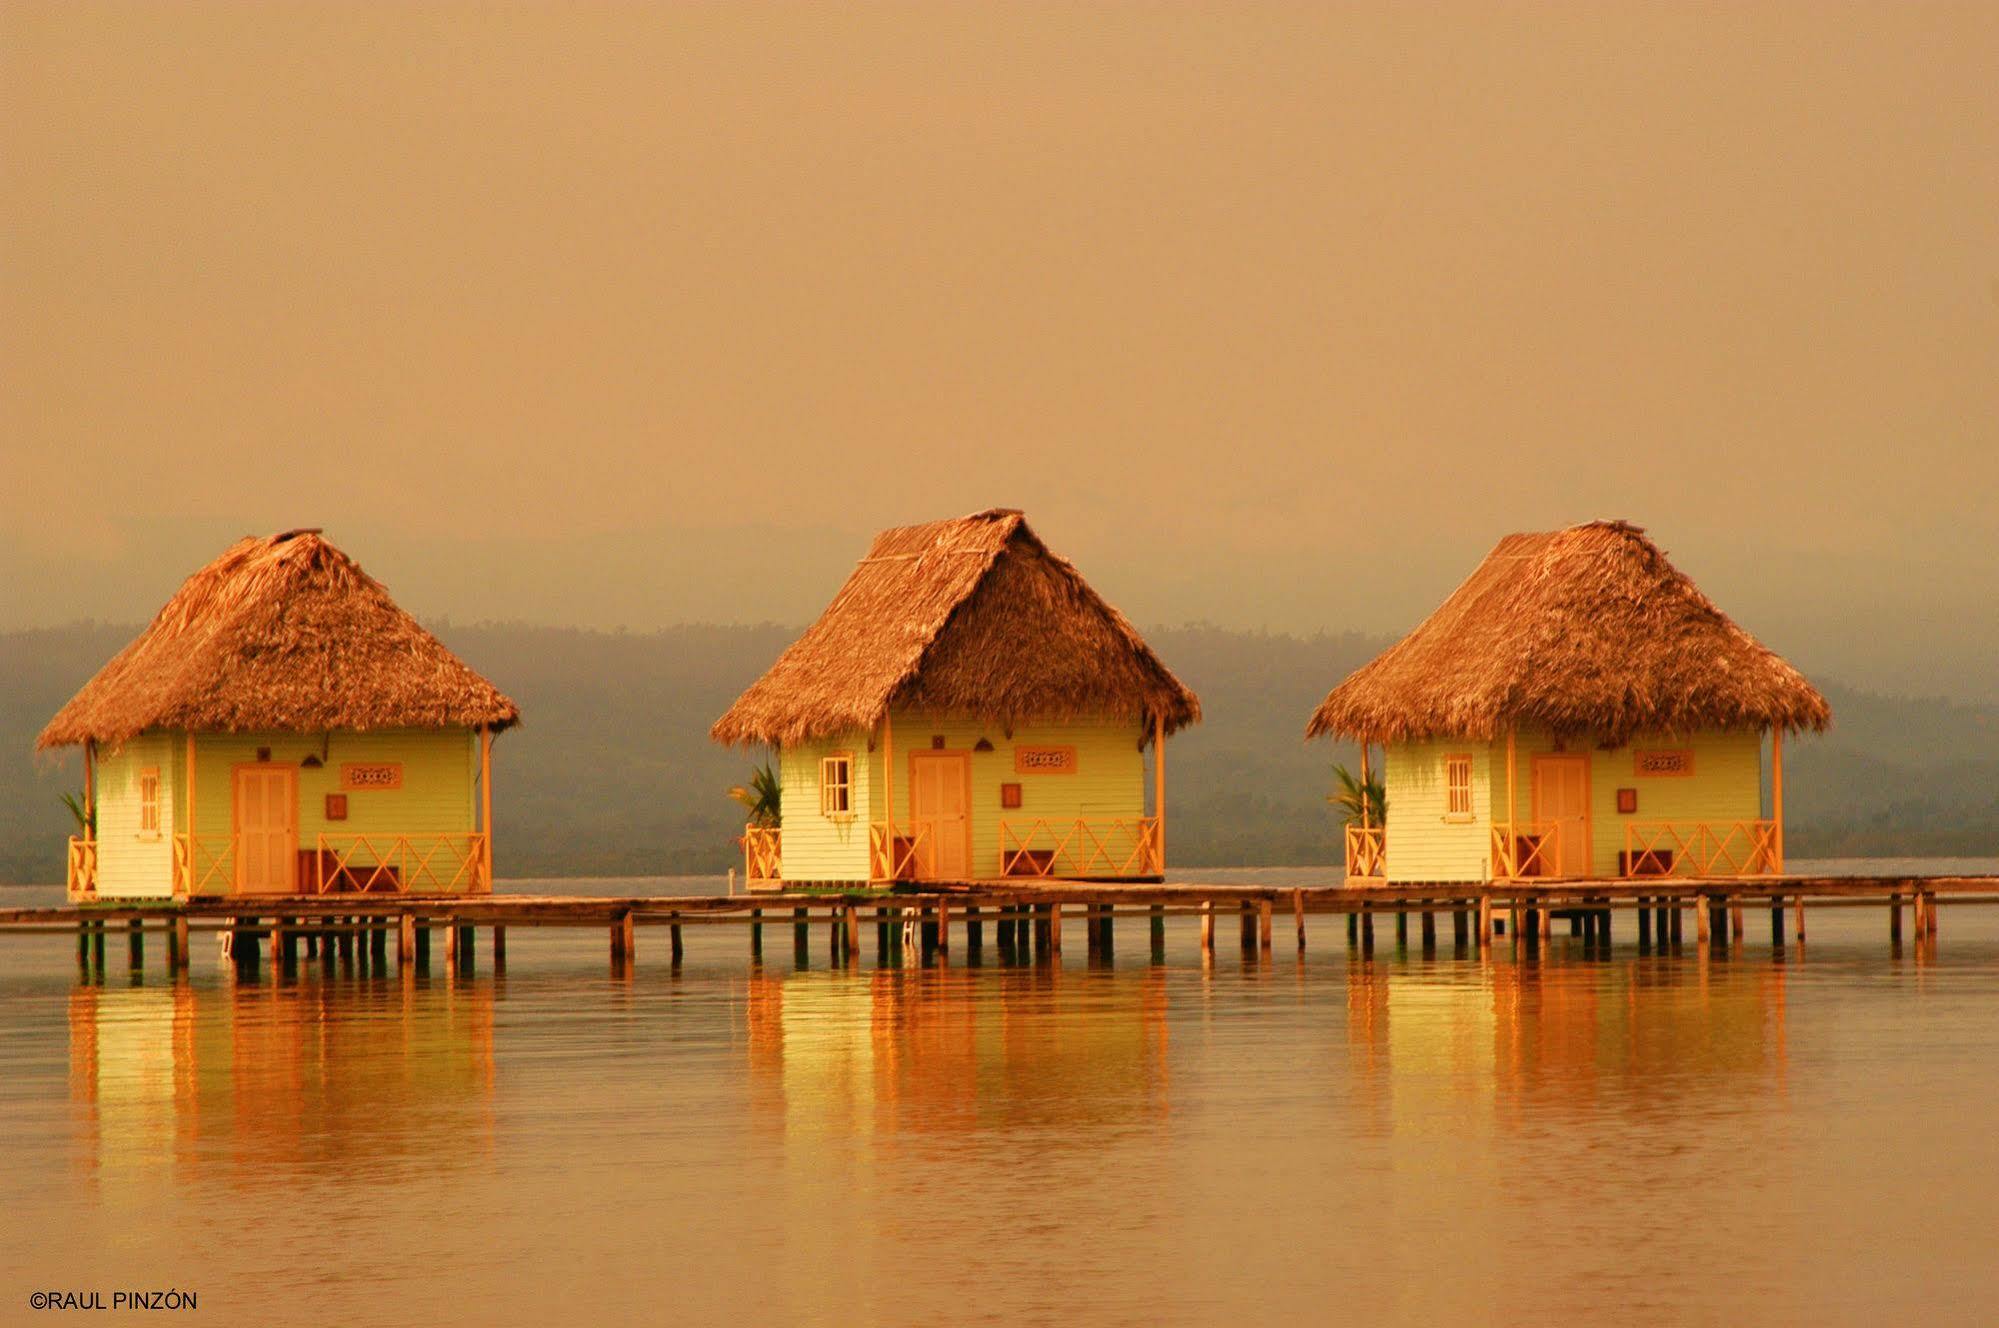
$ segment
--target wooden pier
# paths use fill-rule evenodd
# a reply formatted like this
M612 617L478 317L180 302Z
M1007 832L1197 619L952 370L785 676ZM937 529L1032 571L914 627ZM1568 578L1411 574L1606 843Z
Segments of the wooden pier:
M86 904L0 909L0 933L60 932L75 935L80 965L102 971L110 938L121 937L133 969L143 967L148 936L159 936L168 971L186 970L194 934L226 933L236 964L254 966L265 956L277 972L300 965L386 967L392 937L398 966L427 967L435 950L449 970L474 963L476 932L488 931L493 965L503 967L510 928L598 929L607 935L613 970L628 969L637 959L640 930L665 928L669 963L683 959L685 927L746 927L751 958L762 959L766 928L790 927L794 962L808 962L818 928L830 963L855 963L866 931L874 930L878 962L901 962L908 951L949 957L958 933L968 955L982 951L989 927L1001 957L1046 958L1061 954L1065 919L1081 919L1085 949L1093 958L1111 954L1118 919L1143 920L1154 956L1162 958L1169 924L1198 922L1202 954L1214 955L1218 921L1235 918L1244 952L1269 952L1281 916L1303 951L1310 917L1342 916L1346 943L1370 952L1383 914L1393 923L1396 944L1407 945L1413 916L1424 952L1435 951L1443 922L1456 949L1483 951L1496 943L1533 950L1563 922L1570 934L1607 947L1627 913L1639 948L1725 948L1745 942L1749 912L1767 909L1771 943L1805 942L1808 908L1882 908L1891 942L1935 943L1942 906L1999 903L1999 877L1772 877L1706 880L1680 878L1280 887L1250 885L977 883L896 890L670 897L353 895Z

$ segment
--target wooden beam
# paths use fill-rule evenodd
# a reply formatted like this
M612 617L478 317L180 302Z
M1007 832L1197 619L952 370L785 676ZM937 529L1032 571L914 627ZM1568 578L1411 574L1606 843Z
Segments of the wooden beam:
M196 741L194 731L189 729L186 736L185 777L186 789L185 803L187 824L185 828L187 846L186 865L188 890L175 892L181 894L191 894L193 885L198 873L198 858L196 842Z
M81 837L87 841L95 839L95 766L96 744L94 738L87 738L84 744L84 804L85 820Z
M894 765L891 713L885 707L882 718L882 740L884 775L883 785L885 832L885 878L892 881L897 877L896 846L896 821L894 795Z

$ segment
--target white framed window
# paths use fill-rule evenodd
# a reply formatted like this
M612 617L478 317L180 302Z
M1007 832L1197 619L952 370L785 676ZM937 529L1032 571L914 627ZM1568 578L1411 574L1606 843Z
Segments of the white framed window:
M839 818L853 816L852 778L853 762L852 753L835 753L821 759L819 788L821 815Z
M1470 754L1450 754L1445 757L1446 820L1469 821L1473 815L1472 778L1473 762Z
M156 768L144 768L139 775L139 802L138 833L143 837L153 838L160 836L161 826L159 801L160 785L160 771Z

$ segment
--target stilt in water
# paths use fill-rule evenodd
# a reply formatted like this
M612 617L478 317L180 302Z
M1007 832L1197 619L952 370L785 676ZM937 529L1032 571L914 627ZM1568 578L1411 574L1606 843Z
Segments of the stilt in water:
M1796 897L1795 908L1795 934L1798 943L1802 946L1806 939L1805 908L1805 897L1801 894Z
M1463 906L1452 908L1453 943L1454 949L1461 950L1467 948L1469 937L1469 913Z
M1698 946L1704 949L1709 946L1711 938L1712 909L1708 898L1704 896L1695 896L1696 936Z
M1256 920L1253 903L1245 900L1240 906L1240 935L1241 949L1247 953L1256 949L1257 942L1256 929Z
M1645 899L1641 897L1637 911L1638 917L1638 945L1641 953L1648 953L1651 947L1652 929L1652 915Z
M1422 952L1426 955L1435 954L1437 939L1436 918L1433 910L1425 908L1420 915L1420 935Z
M1359 913L1351 911L1346 914L1347 938L1350 948L1358 945L1359 938Z
M1891 895L1889 903L1889 934L1892 943L1899 944L1903 936L1903 929L1901 900L1899 895Z
M965 925L966 929L966 950L968 962L976 962L980 959L983 943L983 921L980 908L975 905L967 905Z
M476 964L475 943L475 927L464 925L456 928L456 942L460 968L466 973L470 975Z
M809 933L808 910L801 906L793 909L794 925L794 966L801 970L809 967Z
M418 932L414 915L404 914L398 918L398 966L411 966L416 959Z
M859 910L855 905L848 903L842 909L845 926L844 947L850 964L859 964L858 956L860 948L860 933Z
M1374 915L1372 910L1363 910L1360 915L1360 948L1363 956L1371 956L1374 948Z
M684 941L682 925L677 919L669 923L670 966L678 967L684 959Z
M1268 954L1273 950L1274 914L1274 900L1264 899L1257 902L1257 932L1258 948L1261 953Z
M141 919L133 918L128 922L128 965L131 972L142 973L144 968L144 940L143 925Z
M892 930L889 920L889 911L886 906L877 906L875 911L877 939L877 968L891 965L893 946Z
M1408 938L1408 915L1406 910L1398 909L1395 915L1395 930L1398 949L1406 949Z
M496 974L504 970L506 959L506 927L502 925L494 925L491 938L493 966Z
M1212 960L1215 948L1215 921L1213 900L1203 902L1201 917L1201 947L1204 960Z
M1166 936L1165 913L1162 905L1151 905L1149 912L1150 959L1155 964L1163 964L1165 960Z
M1670 928L1670 938L1673 946L1680 946L1683 942L1683 923L1685 910L1682 905L1682 901L1675 900L1667 911Z
M190 959L188 919L183 912L173 918L171 927L167 934L167 945L168 967L170 973L186 973Z
M751 909L750 940L750 950L751 958L754 963L760 963L762 958L763 927L761 922L762 908Z
M1785 910L1782 898L1772 896L1770 912L1772 945L1780 949L1785 944Z
M420 973L428 971L431 950L432 928L419 921L415 923L414 939L415 943L415 961L416 971ZM322 942L322 961L330 970L330 958L328 958L328 943Z
M377 972L386 971L387 959L387 927L379 921L370 924L369 932L371 961ZM503 929L495 928L496 960L504 954L504 941L498 938Z

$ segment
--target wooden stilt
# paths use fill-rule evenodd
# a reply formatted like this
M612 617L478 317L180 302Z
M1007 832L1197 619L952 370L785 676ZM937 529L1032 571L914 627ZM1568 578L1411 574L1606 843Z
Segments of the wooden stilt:
M387 964L387 928L378 922L370 925L369 932L369 943L371 963L377 972L385 971ZM503 943L495 954L503 952Z
M1202 907L1201 920L1201 948L1205 958L1212 958L1215 947L1215 927L1214 906L1212 901L1205 901Z
M491 939L492 955L495 971L499 971L504 966L506 959L506 926L496 925L491 930Z
M1273 949L1274 909L1274 902L1268 898L1257 902L1257 939L1259 952L1268 953Z
M1166 931L1164 907L1160 905L1152 905L1149 910L1150 956L1153 963L1163 963L1165 959Z
M1711 916L1712 910L1708 898L1704 896L1696 896L1695 905L1697 945L1707 947L1711 941Z
M183 914L178 914L173 920L171 929L168 935L168 962L170 972L187 972L191 957L188 918Z
M1773 896L1771 900L1770 916L1772 945L1781 949L1785 942L1785 911L1782 897Z
M1115 914L1112 906L1106 903L1103 907L1100 923L1101 945L1104 959L1108 962L1115 954Z
M1902 940L1903 934L1902 906L1900 895L1892 895L1889 901L1889 931L1891 942L1898 943Z
M1421 947L1426 954L1435 951L1437 939L1436 918L1433 910L1425 908L1420 915L1420 931Z
M1539 910L1539 930L1541 938L1545 941L1553 938L1553 910L1547 907L1544 901L1542 906ZM1576 920L1572 916L1572 922Z
M398 944L397 957L399 965L408 965L415 960L417 945L417 929L414 915L402 914L398 920Z
M977 958L982 950L983 940L983 922L980 908L976 905L967 905L965 912L966 946L968 958Z
M1360 914L1360 946L1363 956L1372 955L1374 944L1374 914L1372 910L1363 910Z
M1483 950L1489 948L1495 921L1493 914L1492 902L1489 896L1480 895L1478 901L1478 922L1479 948Z
M794 927L794 967L803 969L809 966L809 934L808 911L801 906L793 909Z
M669 923L669 954L670 966L678 967L684 959L684 940L682 924L676 919Z
M950 906L948 901L940 900L937 906L936 917L936 948L940 954L948 955L950 948Z
M1294 917L1297 949L1302 952L1306 947L1306 926L1303 894L1302 889L1295 889L1292 893L1292 909Z
M1469 916L1467 910L1462 907L1452 908L1452 920L1454 948L1462 949L1467 946L1469 938Z
M1048 939L1052 954L1059 957L1062 952L1062 907L1059 902L1047 905L1049 916L1049 928Z
M1246 952L1254 950L1257 946L1256 917L1253 904L1245 900L1239 907L1239 928L1241 949Z
M1638 919L1638 944L1641 951L1649 950L1652 936L1652 913L1645 900L1641 897L1637 911Z
M1805 906L1804 896L1801 894L1796 897L1795 904L1795 932L1797 941L1801 944L1806 940Z
M1395 926L1396 940L1399 947L1406 947L1408 936L1408 915L1406 910L1398 909L1395 915Z
M144 964L144 946L142 922L135 917L128 922L128 966L131 972L143 972Z
M1347 939L1350 947L1357 945L1359 938L1359 913L1349 911L1346 916L1346 923Z

